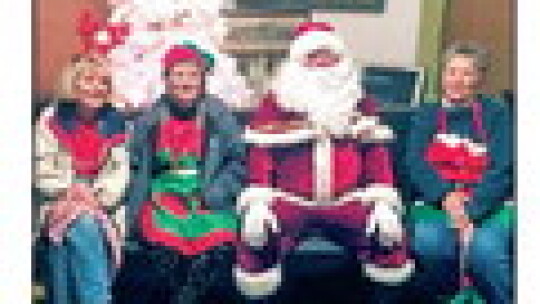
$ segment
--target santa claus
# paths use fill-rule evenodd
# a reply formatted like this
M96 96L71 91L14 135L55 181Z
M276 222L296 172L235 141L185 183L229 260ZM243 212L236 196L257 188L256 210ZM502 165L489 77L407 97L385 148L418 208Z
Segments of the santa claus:
M238 250L238 262L234 270L237 285L243 294L253 299L273 294L281 283L282 264L288 253L295 249L310 230L316 227L322 230L326 237L353 252L362 263L365 274L375 282L393 284L402 282L409 278L414 267L408 255L401 221L402 203L394 185L390 155L386 145L393 137L392 131L378 120L373 101L362 95L356 70L343 42L335 34L330 23L301 23L295 30L289 58L281 67L271 90L254 113L244 135L245 139L250 145L248 164L249 168L249 185L238 199L238 210L242 218L241 239Z

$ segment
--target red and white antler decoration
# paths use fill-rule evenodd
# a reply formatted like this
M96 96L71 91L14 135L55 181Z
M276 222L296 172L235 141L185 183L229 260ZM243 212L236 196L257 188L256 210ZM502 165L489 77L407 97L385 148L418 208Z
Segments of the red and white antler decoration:
M130 32L130 27L128 23L121 22L109 23L100 22L96 16L89 9L83 9L80 14L77 29L77 33L81 40L81 49L83 53L87 53L96 52L100 54L108 54L111 50L124 43L126 38Z

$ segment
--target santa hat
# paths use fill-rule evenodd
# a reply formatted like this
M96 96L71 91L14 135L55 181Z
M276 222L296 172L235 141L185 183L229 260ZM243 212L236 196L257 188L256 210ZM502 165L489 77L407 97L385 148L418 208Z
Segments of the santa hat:
M298 38L303 35L308 34L311 32L334 32L335 28L330 24L325 22L303 22L298 24L295 28L293 32L293 38L297 39Z
M214 57L210 53L206 52L199 48L194 44L189 42L185 42L179 45L175 45L170 48L164 56L162 60L162 63L164 70L168 70L170 68L175 64L179 62L186 61L190 61L195 62L199 65L204 67L207 71L211 69L214 65Z
M328 49L340 54L343 54L346 48L342 40L335 35L335 29L331 24L324 22L303 22L298 24L293 31L293 41L290 52L291 59L300 60L307 54L318 49Z

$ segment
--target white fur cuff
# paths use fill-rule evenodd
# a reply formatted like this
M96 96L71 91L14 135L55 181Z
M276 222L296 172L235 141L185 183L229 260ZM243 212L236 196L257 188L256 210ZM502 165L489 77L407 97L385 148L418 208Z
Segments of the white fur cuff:
M402 207L402 201L400 195L394 187L384 184L370 184L365 190L365 194L369 201L373 201L375 203L382 203L387 204L397 211L401 211Z
M411 277L414 271L415 267L413 260L409 260L408 262L404 264L400 267L395 267L391 268L381 267L374 264L364 264L363 269L364 273L375 282L379 283L392 284L398 284L402 283L406 281Z
M345 51L346 47L342 40L333 33L326 32L320 31L310 32L309 34L300 36L299 38L295 39L290 47L290 58L299 62L303 57L307 53L314 50L321 48L329 48L341 54Z
M402 207L402 201L400 195L394 187L384 184L372 184L363 189L358 190L349 193L339 200L344 202L354 200L356 199L365 202L371 202L377 204L381 203L390 205L389 206L393 209L401 213Z
M386 125L382 124L377 116L369 116L359 115L355 117L357 118L356 123L350 127L353 134L363 134L363 138L364 138L368 141L385 141L390 140L394 138L394 134L390 127Z
M282 271L280 265L276 266L276 267L269 269L265 272L259 273L247 273L237 266L234 268L233 273L238 288L242 293L245 296L252 299L259 299L270 295L276 291L280 284L282 279Z

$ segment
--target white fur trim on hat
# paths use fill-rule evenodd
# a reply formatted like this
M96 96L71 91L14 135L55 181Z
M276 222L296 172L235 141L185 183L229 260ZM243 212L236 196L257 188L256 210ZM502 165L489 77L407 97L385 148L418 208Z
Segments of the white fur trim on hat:
M392 284L399 284L404 282L408 280L412 275L414 271L415 267L414 261L410 260L404 264L399 267L383 267L373 264L368 263L362 265L363 270L366 275L375 282L379 283Z
M244 296L253 299L259 299L270 295L275 292L281 283L282 279L282 270L280 264L275 267L267 270L267 271L260 273L250 273L246 272L237 266L233 269L233 272L237 286Z
M300 36L300 37L293 41L290 51L290 58L294 60L300 60L306 55L310 52L319 49L328 49L332 50L337 53L342 54L345 52L346 47L343 41L332 32L314 31L315 32L310 32Z

